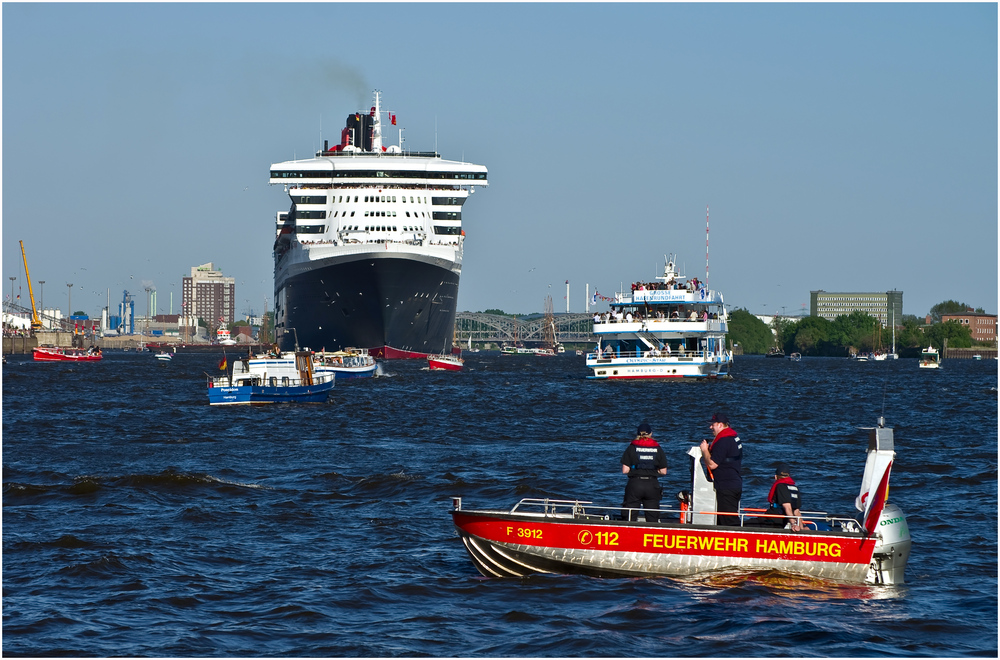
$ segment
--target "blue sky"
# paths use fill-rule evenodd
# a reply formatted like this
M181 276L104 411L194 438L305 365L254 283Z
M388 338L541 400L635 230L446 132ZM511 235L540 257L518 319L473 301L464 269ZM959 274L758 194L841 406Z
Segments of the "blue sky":
M267 185L269 164L314 153L323 138L336 142L347 114L368 108L375 87L405 129L407 147L486 165L491 183L464 206L466 246L458 309L541 312L547 294L561 312L568 278L571 311L584 312L584 286L605 294L659 274L665 253L677 253L689 276L705 276L705 208L711 206L711 287L723 290L728 304L765 314L807 308L810 291L904 291L904 313L920 315L947 298L997 312L997 4L975 4L24 4L3 4L3 296L24 283L18 241L24 239L33 281L45 280L45 305L67 307L67 282L74 283L72 306L97 315L108 299L152 284L158 291L158 312L179 311L181 277L209 260L237 280L238 313L272 304L274 214L290 205L280 186ZM138 294L137 313L146 313L144 294Z

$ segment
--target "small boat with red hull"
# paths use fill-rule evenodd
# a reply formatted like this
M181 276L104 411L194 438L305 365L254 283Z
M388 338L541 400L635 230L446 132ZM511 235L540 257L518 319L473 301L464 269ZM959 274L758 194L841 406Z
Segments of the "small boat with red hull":
M451 355L440 354L438 355L428 355L428 368L431 370L437 370L460 371L464 365L464 360L457 356Z
M723 569L775 570L848 582L883 584L902 584L911 541L905 518L898 507L887 502L889 474L894 456L892 429L883 427L881 418L879 427L870 430L870 442L861 492L854 505L862 512L860 519L830 516L824 512L802 512L807 527L798 533L786 528L754 526L756 510L741 509L741 526L716 525L714 488L701 465L701 450L695 446L688 452L692 462L692 487L677 510L661 509L660 522L629 521L620 507L597 507L583 500L523 499L508 510L462 508L461 498L454 498L451 514L458 533L478 570L486 577L522 577L536 573L583 574L601 577L644 576L681 576Z
M49 346L40 346L33 349L33 359L36 361L54 361L87 362L100 361L103 356L100 348L92 348L86 349Z

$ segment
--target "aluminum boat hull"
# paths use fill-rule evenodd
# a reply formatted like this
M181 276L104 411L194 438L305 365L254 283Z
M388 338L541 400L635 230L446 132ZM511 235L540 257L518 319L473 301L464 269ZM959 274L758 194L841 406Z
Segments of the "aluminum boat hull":
M514 516L499 512L451 511L458 533L477 569L486 577L522 577L536 573L585 574L599 577L650 576L682 576L723 569L778 570L849 582L866 582L877 540L861 533L808 531L795 533L783 529L747 528L661 523L632 523L599 519L585 520Z

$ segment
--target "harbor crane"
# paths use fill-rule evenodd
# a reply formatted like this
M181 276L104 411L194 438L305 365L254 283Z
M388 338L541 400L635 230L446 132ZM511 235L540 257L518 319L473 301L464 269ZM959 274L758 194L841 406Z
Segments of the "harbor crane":
M36 307L35 300L33 294L33 290L27 263L23 240L19 242L25 269L25 273L28 284L32 310L31 331L37 331L42 330L43 326L40 320Z

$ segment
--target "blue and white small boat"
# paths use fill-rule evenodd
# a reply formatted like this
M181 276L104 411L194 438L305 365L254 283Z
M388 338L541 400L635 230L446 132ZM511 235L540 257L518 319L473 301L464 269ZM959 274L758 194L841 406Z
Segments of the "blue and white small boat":
M344 350L328 353L322 352L314 354L314 369L317 374L323 374L330 373L335 374L337 378L366 378L374 376L377 369L376 360L369 354L367 349L345 348Z
M281 403L321 403L326 401L335 383L335 373L318 374L314 371L312 354L308 350L236 359L231 375L215 378L209 378L208 393L210 405L260 404Z

